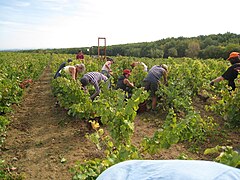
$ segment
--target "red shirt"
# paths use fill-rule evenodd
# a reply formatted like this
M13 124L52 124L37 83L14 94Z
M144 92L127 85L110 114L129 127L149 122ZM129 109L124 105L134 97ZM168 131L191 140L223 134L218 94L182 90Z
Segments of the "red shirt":
M84 55L82 54L77 54L76 59L84 59Z

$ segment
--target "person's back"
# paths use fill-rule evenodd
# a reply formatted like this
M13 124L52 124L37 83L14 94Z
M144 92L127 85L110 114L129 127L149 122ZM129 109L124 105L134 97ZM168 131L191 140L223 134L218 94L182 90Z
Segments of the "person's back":
M160 88L159 87L160 78L163 77L163 84L167 85L167 78L168 70L168 66L164 64L160 65L154 65L149 71L147 76L143 81L145 90L150 91L150 94L152 98L152 111L156 111L157 99L156 91Z
M92 84L94 84L94 82L98 82L98 83L102 81L106 81L108 78L104 75L98 72L89 72L87 73L83 76L89 77L87 78L91 81L88 81Z
M133 180L152 179L156 180L160 179L167 180L228 180L240 180L240 169L229 166L223 164L210 161L198 160L128 160L114 165L107 169L98 176L96 180Z
M103 74L109 78L110 78L111 73L112 75L111 64L115 63L114 62L113 59L108 57L107 56L107 60L102 67L101 72Z
M144 81L157 82L159 81L162 76L164 72L165 71L163 67L161 66L154 65L149 71L147 76L144 80Z
M57 71L54 76L54 80L55 79L60 76L60 73L62 69L66 66L67 62L68 62L68 63L72 62L72 59L68 59L68 61L66 62L63 62L59 67Z
M70 69L70 68L74 68L74 66L72 66L68 65L70 66L65 66L62 70L67 74L71 74Z
M147 72L148 70L148 68L146 64L142 62L141 61L141 65L144 67L144 71Z
M240 63L236 63L234 64L227 69L227 71L221 76L226 80L228 80L228 84L231 88L232 86L232 90L235 90L236 86L234 81L238 76L239 71L238 70L240 67Z
M127 98L131 98L132 92L132 88L134 88L134 84L133 83L128 80L130 79L128 79L131 74L131 71L128 69L124 69L123 71L123 75L121 75L118 79L118 80L117 84L116 89L121 89L125 91Z
M80 80L80 82L81 82L84 89L86 92L87 88L86 87L89 83L93 85L95 89L95 93L90 96L90 97L93 101L97 95L98 96L100 92L99 82L100 83L102 81L106 82L109 79L106 76L101 73L97 72L89 72L85 74Z
M233 80L237 78L238 74L238 70L240 67L240 63L236 63L234 64L227 69L227 70L223 75L226 80Z
M78 51L80 52L76 55L76 59L84 60L82 59L84 59L84 55L82 51Z
M122 74L118 79L116 86L116 89L121 89L125 91L127 86L128 85L124 84L124 82L123 82L125 78L124 74L123 76Z

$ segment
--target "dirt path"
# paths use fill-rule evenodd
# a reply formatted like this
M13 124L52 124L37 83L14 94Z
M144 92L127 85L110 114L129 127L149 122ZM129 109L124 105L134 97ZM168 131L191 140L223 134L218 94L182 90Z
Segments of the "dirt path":
M38 81L35 82L30 88L23 99L23 101L20 106L15 108L15 112L11 117L12 122L8 128L6 141L5 144L5 150L0 154L6 162L17 168L16 172L21 173L25 179L45 179L55 179L62 180L71 179L73 175L69 173L69 168L74 166L74 165L77 160L93 158L99 156L95 148L84 136L88 131L86 123L70 117L67 114L62 108L55 106L55 99L52 94L51 89L51 72L49 67L47 67ZM61 163L62 158L66 158L66 162Z

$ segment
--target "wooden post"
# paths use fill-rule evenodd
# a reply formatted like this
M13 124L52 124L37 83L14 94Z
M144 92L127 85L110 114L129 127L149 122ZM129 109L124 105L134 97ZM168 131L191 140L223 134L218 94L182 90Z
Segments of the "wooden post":
M98 37L98 58L101 54L101 58L102 60L101 48L100 44L100 40L104 40L104 47L103 48L104 52L103 56L104 55L103 59L105 60L106 58L106 38L102 37Z

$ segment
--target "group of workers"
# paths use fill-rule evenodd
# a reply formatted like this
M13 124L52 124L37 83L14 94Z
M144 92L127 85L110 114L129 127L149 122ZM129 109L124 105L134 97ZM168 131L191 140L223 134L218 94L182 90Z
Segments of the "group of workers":
M151 96L152 104L151 110L154 111L156 110L157 100L156 92L159 87L159 82L163 76L163 84L166 85L168 84L167 79L168 70L168 66L164 64L159 65L155 65L150 69L142 62L134 62L130 65L133 68L139 65L143 66L143 71L145 71L149 74L143 79L143 85L145 90L149 91ZM101 72L89 72L83 75L80 81L85 92L87 92L87 84L91 84L95 87L95 91L90 97L93 101L97 95L98 96L100 92L100 88L99 85L102 81L106 82L110 77L112 75L112 71L111 66L115 61L111 58L107 57L106 61L102 67ZM232 52L229 56L227 60L232 64L223 75L218 77L210 82L210 85L214 85L214 83L219 82L223 80L228 80L228 84L232 89L230 90L235 90L236 86L234 81L237 77L240 70L240 53L236 52ZM63 71L68 74L70 74L75 82L77 79L79 73L84 73L86 69L84 63L73 65L75 66L68 65L66 66L67 62L63 62L60 66L55 75L54 78L61 76L61 72ZM129 78L131 74L131 69L124 69L122 75L118 79L116 85L116 89L121 89L127 93L126 99L131 97L131 92L134 87L134 83L130 82ZM76 59L80 59L84 58L83 53L80 51L76 58ZM68 63L73 62L69 58ZM111 85L109 81L109 88Z
M92 84L95 88L95 92L90 96L91 100L93 100L98 96L100 92L100 88L99 85L102 81L106 82L110 77L112 75L112 71L111 66L114 62L115 61L111 58L107 57L106 61L102 67L101 72L89 72L83 75L80 79L80 81L82 85L84 91L87 92L87 86L88 84ZM148 72L147 76L143 81L144 86L146 90L151 92L152 100L152 109L156 109L157 99L155 92L157 91L159 82L162 76L164 80L164 84L167 84L167 75L168 69L167 65L163 64L164 65L156 65L151 68ZM80 73L84 73L86 69L84 64L83 63L74 65L75 66L69 65L66 64L72 62L72 60L68 58L68 61L62 63L55 74L54 78L60 77L62 72L71 75L72 79L76 81ZM127 94L126 98L130 98L131 96L132 89L134 88L134 83L130 82L129 78L131 74L131 70L129 69L124 69L122 74L118 79L116 85L116 89L122 89ZM148 68L143 62L134 62L131 64L132 68L133 68L139 65L143 65L143 70L147 72ZM76 56L76 60L78 56L78 55L82 53L83 52L78 52L80 53ZM109 88L111 85L109 81L109 83Z

